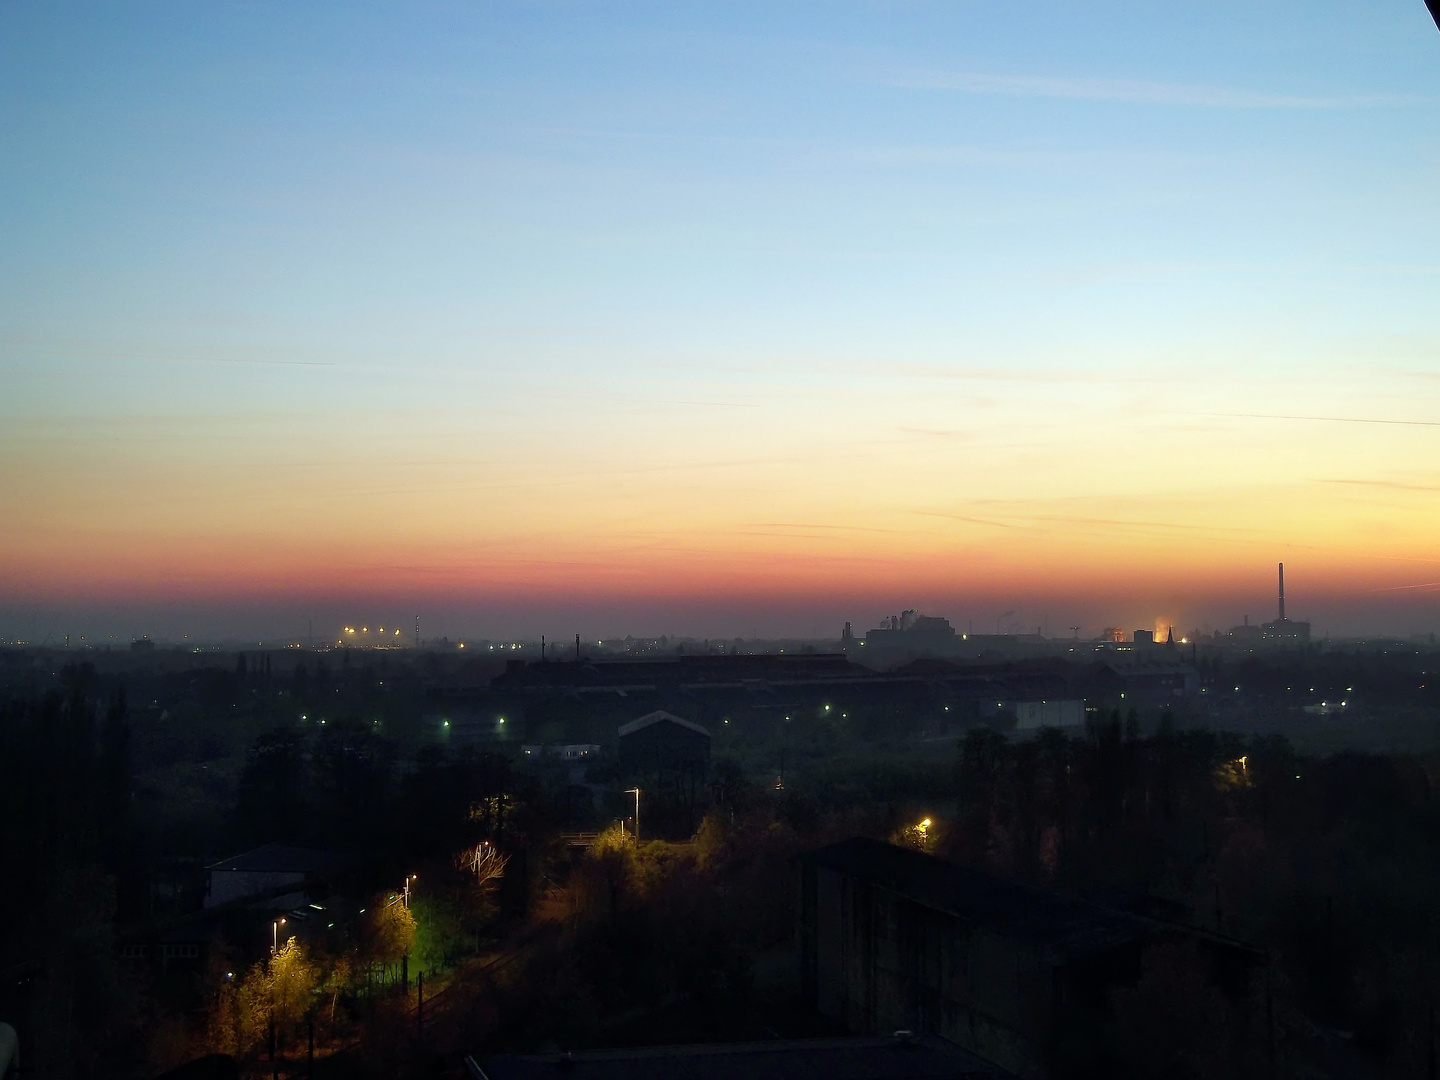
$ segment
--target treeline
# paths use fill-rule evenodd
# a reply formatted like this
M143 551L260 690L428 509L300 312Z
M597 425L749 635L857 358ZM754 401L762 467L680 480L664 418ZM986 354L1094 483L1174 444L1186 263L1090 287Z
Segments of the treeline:
M129 764L130 731L125 696L120 690L101 705L92 696L93 672L83 666L63 670L59 688L39 696L0 703L0 900L0 1017L22 1029L22 1052L57 1077L106 1074L108 1058L124 1056L145 1000L138 988L128 985L120 968L115 933L117 919L143 908L145 894L143 845L134 820Z
M52 690L0 701L0 917L0 1020L18 1027L26 1061L49 1077L144 1075L156 1032L175 1028L197 1006L205 1014L226 970L248 971L250 957L212 949L212 965L189 992L153 982L147 965L122 960L122 946L188 909L156 896L157 881L173 881L175 825L134 783L132 756L135 726L123 687L103 687L85 664L62 669ZM194 877L206 861L274 840L328 847L354 856L343 887L364 898L422 868L426 885L416 896L415 967L442 967L482 946L482 932L503 909L521 912L530 897L524 852L542 848L553 831L552 802L536 780L515 772L504 756L426 746L411 756L360 723L335 721L325 725L285 724L260 737L247 756L231 812L201 833L185 831L184 871ZM351 994L379 957L394 966L396 949L376 947L363 921L349 938L315 954L329 984ZM480 893L457 858L480 838L521 853L509 874ZM237 1043L254 1052L253 1030Z
M516 771L504 755L467 748L421 747L412 758L362 720L281 726L261 736L250 749L238 784L234 842L239 848L274 841L309 844L367 856L373 862L442 856L485 838L504 847L522 846L555 828L551 802L535 777Z

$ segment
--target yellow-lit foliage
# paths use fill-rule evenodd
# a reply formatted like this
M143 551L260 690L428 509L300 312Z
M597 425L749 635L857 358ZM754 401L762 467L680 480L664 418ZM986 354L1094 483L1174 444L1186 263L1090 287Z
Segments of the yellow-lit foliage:
M695 835L694 846L697 860L701 866L708 866L722 857L729 839L729 830L726 823L718 813L713 811L705 815Z
M616 822L597 836L589 848L588 853L591 857L602 857L610 853L628 850L633 847L634 839L633 835L625 831L620 824Z
M936 839L934 823L927 817L918 822L898 828L890 837L890 843L928 853L933 851Z
M295 938L291 936L268 961L254 965L245 975L233 996L224 1001L229 1021L234 1024L236 1047L243 1052L258 1047L267 1037L272 1016L278 1026L292 1025L303 1019L314 998L320 982L319 970Z
M1248 760L1245 756L1234 760L1225 762L1218 766L1215 771L1215 777L1217 785L1222 792L1229 792L1251 787L1252 783L1248 768Z
M205 1052L238 1056L243 1050L242 1041L245 1031L239 988L233 981L227 980L220 983L214 994L213 1002L207 1014L203 1036Z
M397 900L388 904L383 902L371 907L367 922L363 925L366 960L388 964L396 963L413 949L416 924L410 911L403 902Z
M572 874L569 891L571 914L582 919L615 914L633 878L636 859L632 836L622 833L618 825L605 830L598 836Z

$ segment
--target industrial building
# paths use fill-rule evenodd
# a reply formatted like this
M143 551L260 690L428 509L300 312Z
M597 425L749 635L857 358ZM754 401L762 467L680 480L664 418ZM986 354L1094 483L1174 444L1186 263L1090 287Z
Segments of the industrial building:
M1311 627L1309 622L1289 620L1286 616L1284 574L1284 566L1283 562L1278 565L1278 604L1277 619L1262 625L1262 635L1264 640L1272 642L1295 643L1309 643L1311 636Z
M619 758L622 770L628 773L657 773L678 770L697 770L703 774L708 768L710 758L711 734L701 725L664 711L656 710L618 728Z
M1225 641L1232 645L1251 648L1263 644L1308 644L1311 639L1311 624L1307 621L1298 621L1287 618L1284 575L1284 565L1282 561L1278 566L1277 618L1257 626L1251 624L1247 615L1242 624L1231 628L1224 636Z
M957 635L950 623L943 617L925 616L912 609L883 620L880 627L867 631L863 643L867 655L882 652L909 655L948 655L956 651Z

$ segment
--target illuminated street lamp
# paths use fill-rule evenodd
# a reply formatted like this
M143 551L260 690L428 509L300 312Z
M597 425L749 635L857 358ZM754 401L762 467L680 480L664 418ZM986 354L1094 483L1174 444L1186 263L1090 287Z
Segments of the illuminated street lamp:
M408 911L410 904L410 890L411 882L418 880L418 874L407 875L405 879L402 893L404 905Z
M286 919L282 917L272 923L272 944L271 957L277 955L278 951L278 926L286 923Z
M640 801L640 790L638 786L632 789L626 789L625 793L633 793L635 796L635 825L634 830L636 847L638 848L640 841L640 821L639 817Z

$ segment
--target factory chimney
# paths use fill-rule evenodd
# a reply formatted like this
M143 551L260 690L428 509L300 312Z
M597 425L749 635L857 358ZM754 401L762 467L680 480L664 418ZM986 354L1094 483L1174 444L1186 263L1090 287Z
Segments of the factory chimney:
M1284 571L1282 561L1278 568L1278 622L1286 622L1285 607Z

